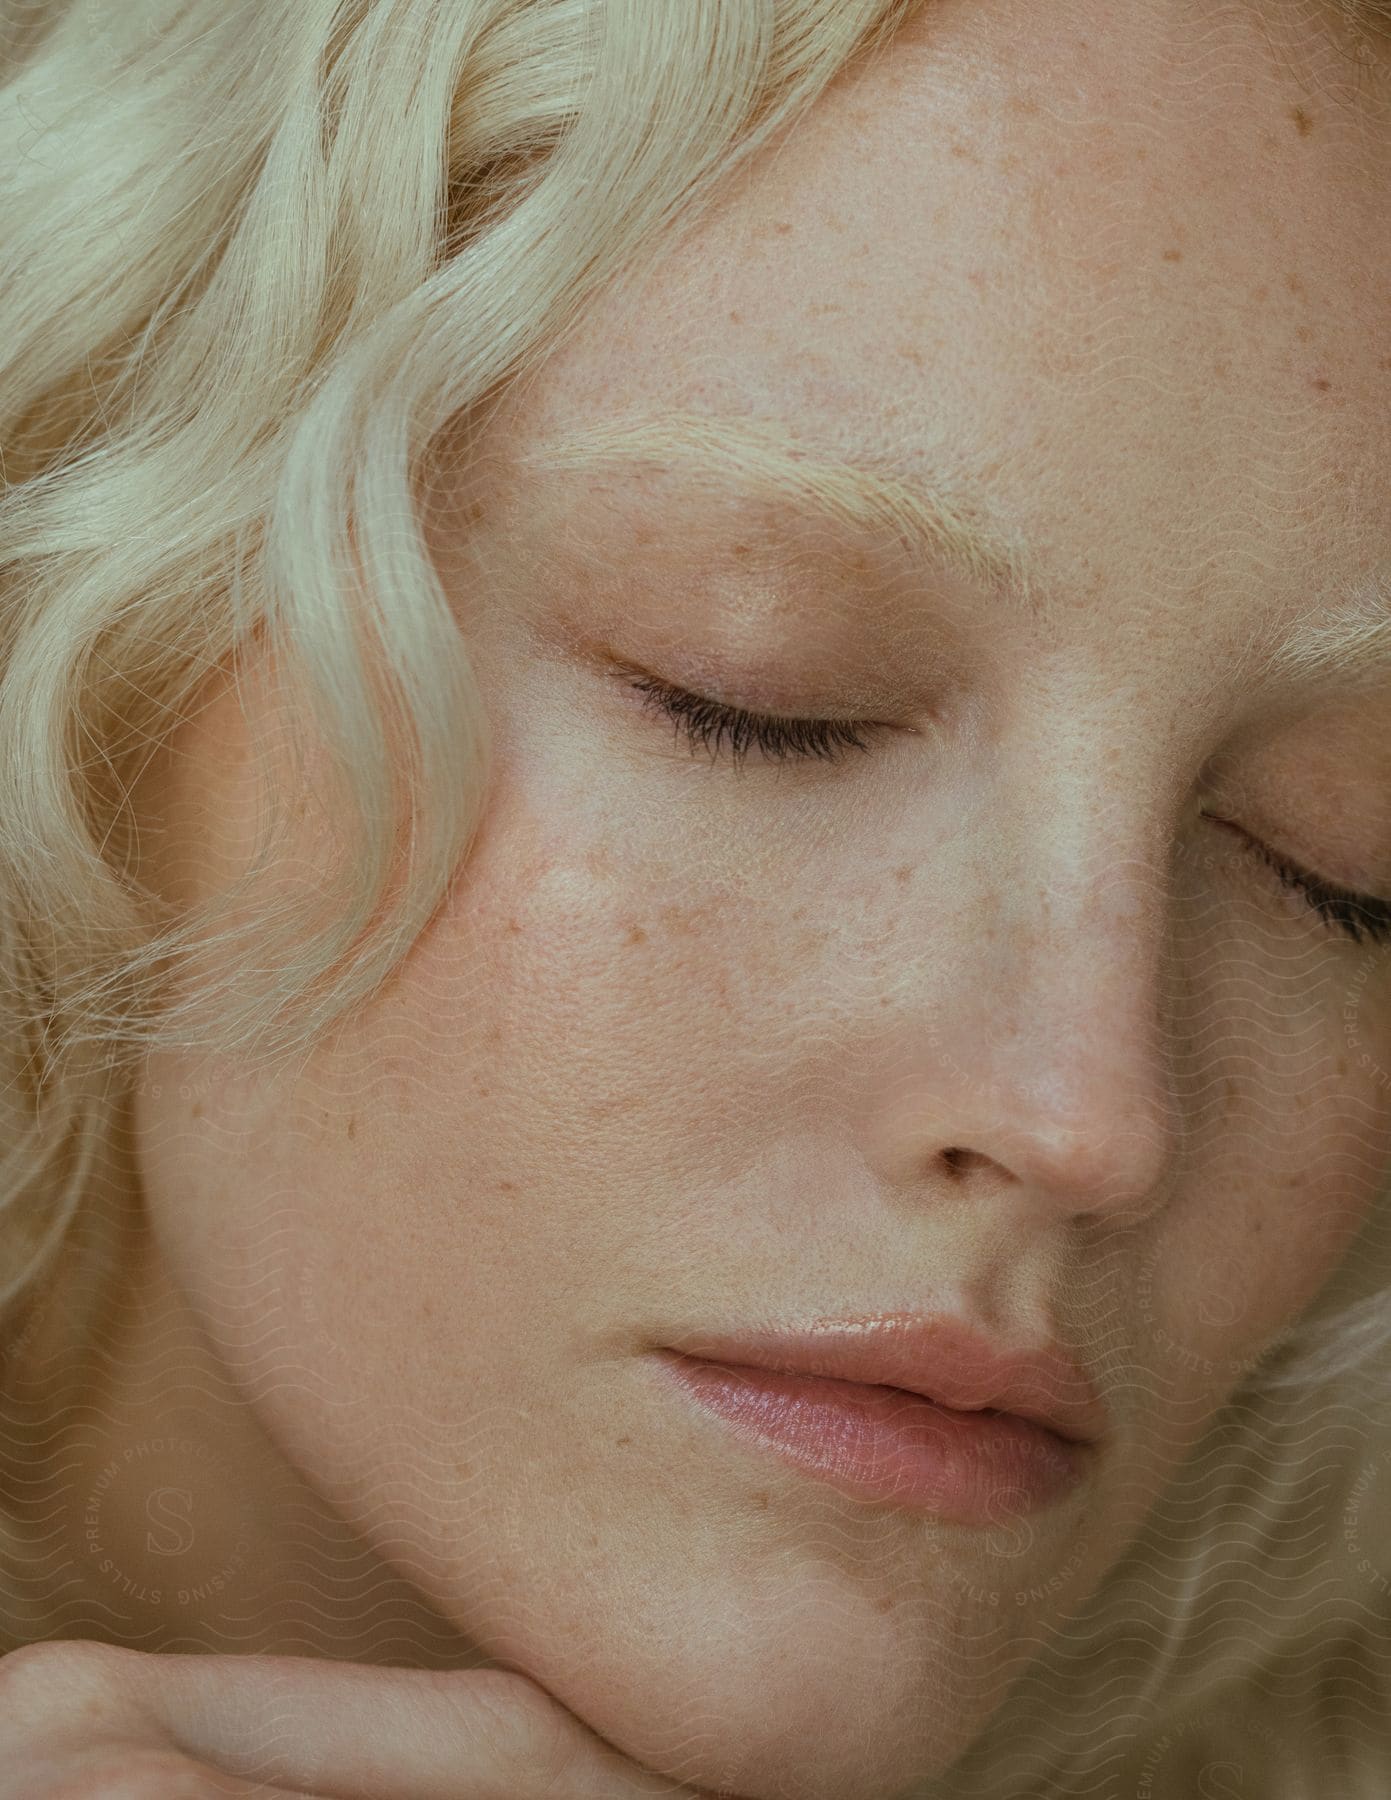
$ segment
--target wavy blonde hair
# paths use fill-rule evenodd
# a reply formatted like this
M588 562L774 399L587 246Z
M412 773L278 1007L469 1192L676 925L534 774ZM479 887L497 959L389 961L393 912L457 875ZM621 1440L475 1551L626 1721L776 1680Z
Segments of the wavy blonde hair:
M277 1062L298 1058L388 977L442 899L471 846L487 791L488 747L482 697L420 533L411 495L446 427L461 455L504 387L537 367L606 282L644 266L737 166L804 111L853 57L876 54L918 0L261 0L19 0L0 16L0 930L0 1320L9 1346L74 1344L93 1327L111 1247L89 1199L146 1051L195 1048ZM1340 1549L1340 1527L1387 1432L1390 1260L1377 1213L1320 1298L1249 1375L1126 1556L934 1795L1190 1797L1233 1765L1269 1800L1384 1800L1391 1784L1388 1600ZM311 699L313 740L289 721L299 769L312 740L352 850L326 888L295 905L257 898L258 859L229 893L177 911L142 884L130 795L152 752L189 713L208 675L257 643ZM1317 0L1358 67L1386 67L1391 0ZM0 1647L43 1634L43 1620L11 1592ZM1391 1569L1391 1524L1356 1515L1372 1570ZM295 783L267 797L264 859L288 822ZM215 943L230 975L200 974L199 953ZM5 1395L4 1438L19 1444L25 1422ZM6 1568L23 1563L13 1526Z

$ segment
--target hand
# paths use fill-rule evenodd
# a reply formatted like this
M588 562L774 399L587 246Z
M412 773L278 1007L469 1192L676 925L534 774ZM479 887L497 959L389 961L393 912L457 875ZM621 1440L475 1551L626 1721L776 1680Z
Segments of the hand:
M23 1647L0 1658L0 1800L307 1800L628 1800L629 1795L701 1800L698 1792L641 1769L601 1740L543 1688L523 1675L500 1670L418 1671L289 1656L163 1655L82 1640L52 1640Z

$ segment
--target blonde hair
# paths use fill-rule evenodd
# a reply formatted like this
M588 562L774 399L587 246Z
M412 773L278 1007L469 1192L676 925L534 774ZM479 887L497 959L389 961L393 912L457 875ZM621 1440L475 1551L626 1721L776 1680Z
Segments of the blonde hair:
M101 1288L56 1275L81 1225L98 1270L111 1245L85 1211L139 1059L151 1049L199 1049L274 1062L301 1057L387 978L437 907L473 842L488 784L483 698L418 529L412 487L446 428L463 455L492 403L581 320L587 299L658 254L737 165L798 118L853 57L875 55L919 0L270 0L245 8L214 0L32 0L0 15L0 159L7 279L0 281L0 1224L0 1317L17 1343L42 1292L53 1342L90 1331ZM938 1794L1191 1794L1192 1767L1244 1719L1243 1768L1258 1744L1270 1800L1317 1792L1381 1800L1390 1770L1361 1761L1391 1698L1383 1602L1351 1569L1322 1563L1369 1451L1365 1413L1388 1384L1387 1258L1378 1214L1323 1295L1240 1386L1186 1473L1061 1644L1049 1647ZM312 704L312 736L288 719L297 769L323 754L331 806L353 848L322 893L269 905L255 884L287 825L295 787L268 795L260 854L233 891L176 913L141 882L129 796L150 754L190 712L204 683L259 643ZM1391 25L1391 0L1331 0L1330 14L1363 62ZM1178 1734L1154 1779L1125 1773L1160 1727ZM214 944L229 974L214 978L199 959ZM1318 1712L1299 1710L1304 1676L1316 1682ZM1391 1570L1391 1528L1370 1554Z

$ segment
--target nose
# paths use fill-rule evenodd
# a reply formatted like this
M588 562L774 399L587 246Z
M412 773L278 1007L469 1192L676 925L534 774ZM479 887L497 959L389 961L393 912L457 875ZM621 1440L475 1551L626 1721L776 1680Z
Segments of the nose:
M874 1105L881 1170L896 1187L1010 1189L1030 1207L1067 1216L1143 1215L1162 1203L1178 1151L1182 1120L1178 1095L1192 1084L1180 1068L1183 1046L1194 1041L1194 1022L1181 1017L1184 984L1176 955L1173 911L1154 854L1124 854L1113 831L1108 848L1093 825L1086 845L1055 830L1023 832L954 877L953 924L946 935L928 927L923 906L899 909L898 930L911 914L923 955L912 954L896 970L894 992L915 997L894 1015Z

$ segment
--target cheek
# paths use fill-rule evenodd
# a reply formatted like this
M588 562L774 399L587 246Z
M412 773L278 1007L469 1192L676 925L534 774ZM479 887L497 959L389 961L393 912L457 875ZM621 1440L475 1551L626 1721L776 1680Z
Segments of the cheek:
M1363 1158L1360 1165L1349 1144L1347 1158L1334 1155L1330 1144L1301 1172L1272 1174L1263 1194L1263 1203L1252 1210L1247 1231L1256 1301L1251 1311L1255 1333L1265 1337L1300 1312L1319 1291L1380 1198L1385 1185Z
M1273 1282L1294 1298L1288 1310L1298 1310L1315 1294L1371 1214L1391 1198L1391 950L1383 948L1359 958L1343 981L1332 1032L1334 1049L1316 1063L1311 1061L1302 1093L1288 1111L1286 1139L1275 1133L1278 1162L1271 1175L1263 1218L1262 1242Z
M1183 1387L1212 1382L1214 1400L1236 1383L1269 1342L1318 1295L1373 1212L1387 1198L1391 1166L1391 1110L1369 1082L1352 1080L1345 1059L1333 1056L1326 1085L1308 1084L1304 1105L1272 1107L1268 1090L1245 1093L1223 1118L1210 1152L1155 1223L1156 1238L1141 1252L1136 1311L1150 1359L1161 1372Z
M521 806L493 805L458 884L383 990L289 1078L265 1083L225 1065L151 1057L136 1120L144 1181L166 1251L205 1310L224 1315L217 1334L238 1367L272 1341L280 1354L300 1353L333 1386L386 1405L392 1384L369 1375L399 1359L398 1344L414 1337L412 1386L434 1367L442 1385L495 1354L498 1379L523 1387L526 1348L501 1351L509 1336L539 1352L538 1305L579 1285L598 1295L622 1285L622 1247L654 1212L653 1169L666 1192L684 1186L682 1158L709 1155L711 1134L692 1131L705 1069L719 1070L727 1028L729 929L717 905L681 905L668 883L635 888L634 871L566 826ZM233 1294L227 1271L273 1276L274 1319ZM351 1343L375 1332L371 1356L352 1357Z

